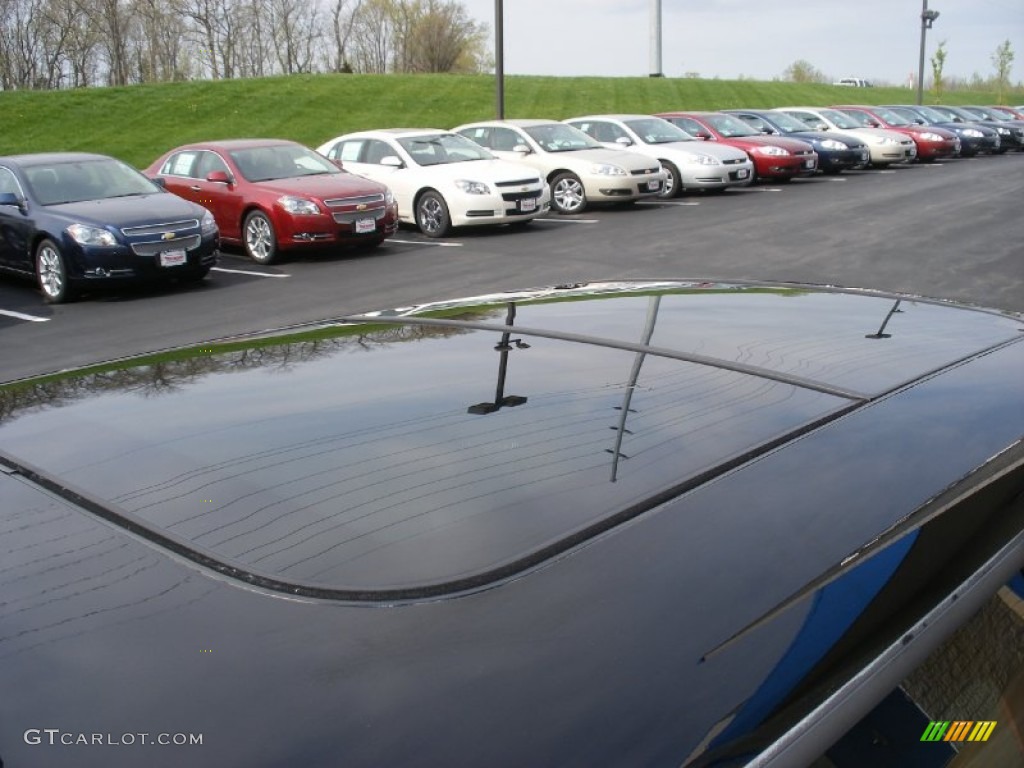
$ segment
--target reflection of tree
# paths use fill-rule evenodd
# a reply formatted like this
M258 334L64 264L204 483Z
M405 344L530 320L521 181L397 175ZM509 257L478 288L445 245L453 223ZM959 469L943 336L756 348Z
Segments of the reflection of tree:
M8 420L25 410L62 406L79 399L106 392L128 392L149 397L176 391L206 375L246 371L263 368L286 370L293 366L337 354L370 352L379 347L429 338L442 338L467 333L463 328L413 325L389 325L370 328L365 326L341 326L323 331L316 338L306 338L285 343L268 343L266 339L255 340L249 345L210 353L208 346L170 354L161 359L125 361L123 367L70 373L65 376L44 378L0 387L0 421Z

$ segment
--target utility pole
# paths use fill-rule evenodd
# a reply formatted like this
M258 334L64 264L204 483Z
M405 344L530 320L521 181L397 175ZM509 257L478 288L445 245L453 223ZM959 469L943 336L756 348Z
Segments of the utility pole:
M926 30L931 28L933 23L940 15L938 11L928 10L928 0L923 0L923 4L921 18L920 52L916 101L917 105L923 105L923 88L925 61L926 37Z
M662 5L661 0L651 0L650 13L650 77L664 77L662 65Z
M495 0L495 66L496 88L496 119L504 120L504 72L503 39L503 0Z

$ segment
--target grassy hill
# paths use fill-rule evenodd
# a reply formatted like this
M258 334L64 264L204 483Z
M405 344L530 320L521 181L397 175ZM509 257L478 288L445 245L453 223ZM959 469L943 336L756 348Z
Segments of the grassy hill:
M248 80L208 81L42 92L18 91L0 92L0 155L44 151L93 151L114 155L137 166L146 166L166 149L191 141L237 137L281 137L315 146L332 137L353 130L381 127L447 127L495 116L495 78L483 75L307 75ZM561 119L589 113L616 112L648 113L676 109L714 109L843 103L912 103L916 94L906 88L862 89L774 82L651 78L559 78L515 76L506 78L506 116ZM943 97L949 103L995 103L995 93L958 91Z

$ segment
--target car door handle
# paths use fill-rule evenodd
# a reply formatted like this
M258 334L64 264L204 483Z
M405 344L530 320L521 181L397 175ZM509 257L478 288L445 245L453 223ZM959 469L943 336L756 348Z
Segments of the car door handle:
M201 191L201 187L197 185L193 185L189 188L193 191Z

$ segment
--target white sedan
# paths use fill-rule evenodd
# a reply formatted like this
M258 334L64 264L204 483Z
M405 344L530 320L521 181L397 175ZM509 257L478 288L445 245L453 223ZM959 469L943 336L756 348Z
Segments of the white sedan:
M624 150L608 149L577 129L556 120L502 120L467 124L453 129L499 156L537 170L546 178L551 188L551 206L562 215L582 212L590 202L630 202L659 195L664 187L665 174L659 162Z
M659 160L666 174L666 179L661 196L667 198L675 196L685 189L724 189L728 187L749 185L754 177L753 164L746 152L726 145L700 141L669 121L648 115L594 115L564 120L568 124L583 131L606 147L624 149Z
M444 237L453 227L495 224L526 224L551 208L547 184L536 172L497 158L473 142L457 134L437 129L383 129L341 135L316 148L319 153L343 165L346 170L387 185L395 195L400 221L414 224L428 237Z

